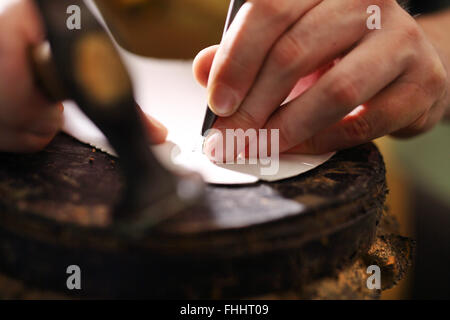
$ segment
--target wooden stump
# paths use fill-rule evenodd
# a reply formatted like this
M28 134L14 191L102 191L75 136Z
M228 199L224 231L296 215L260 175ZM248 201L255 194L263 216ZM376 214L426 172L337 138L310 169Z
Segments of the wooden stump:
M66 268L70 265L79 265L82 271L83 289L75 294L84 297L122 298L129 297L164 298L238 298L299 289L325 276L331 276L367 252L375 237L376 226L382 214L386 191L384 162L373 143L340 152L325 164L303 175L273 183L262 182L243 186L207 186L206 201L166 222L150 232L140 240L118 235L109 230L110 210L119 197L121 189L121 180L116 159L80 143L61 133L44 151L33 155L0 154L0 272L37 287L69 294L66 287Z

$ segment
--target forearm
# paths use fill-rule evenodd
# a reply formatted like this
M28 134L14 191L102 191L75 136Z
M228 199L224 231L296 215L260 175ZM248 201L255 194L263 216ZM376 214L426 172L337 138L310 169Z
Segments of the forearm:
M417 20L440 55L443 63L447 71L448 77L446 95L444 102L446 106L446 112L444 117L448 120L450 120L450 36L448 32L450 29L450 9L437 13L428 15L420 16Z

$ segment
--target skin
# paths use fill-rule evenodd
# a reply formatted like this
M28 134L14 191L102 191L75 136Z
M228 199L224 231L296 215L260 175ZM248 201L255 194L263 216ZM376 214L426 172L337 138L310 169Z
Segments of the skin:
M450 63L450 41L446 33L450 26L450 11L414 19L392 0L302 0L249 0L242 9L221 45L205 49L197 57L194 64L194 72L198 81L208 88L211 108L221 117L215 124L215 128L280 128L280 152L320 153L350 147L387 134L404 137L412 136L427 131L444 117L450 118L450 102L448 74ZM44 31L36 9L30 0L6 0L0 4L0 118L0 151L19 152L33 152L43 149L60 129L63 109L61 104L53 105L44 97L34 83L27 56L28 48L44 41ZM142 118L154 143L164 142L168 131L156 120L143 114ZM368 30L364 24L367 18L366 7L374 4L380 6L382 14L382 30ZM287 98L292 101L282 108L278 106ZM224 93L220 88L230 88L232 92Z
M220 46L213 46L200 52L194 62L194 73L199 83L208 88L210 108L219 116L214 129L263 128L280 130L280 152L319 154L355 146L388 134L399 137L410 137L427 131L450 113L450 87L448 73L450 62L450 39L446 31L450 30L450 11L414 20L395 0L248 0L241 9ZM381 9L382 29L370 31L365 24L369 16L366 11L370 5L378 5ZM204 146L211 154L216 146L214 137L209 136ZM290 102L280 107L287 98Z
M37 10L32 2L28 0L2 0L0 8L0 151L10 152L35 152L44 148L60 130L63 117L63 107L61 103L52 104L47 100L36 86L28 58L29 48L38 45L44 41L44 34L43 25ZM141 113L152 143L160 143L166 140L167 129L160 123L151 117Z

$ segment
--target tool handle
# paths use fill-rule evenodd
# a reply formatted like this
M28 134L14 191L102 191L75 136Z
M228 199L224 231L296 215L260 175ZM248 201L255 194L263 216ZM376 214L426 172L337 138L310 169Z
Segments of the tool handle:
M247 0L231 0L230 6L227 17L224 30L223 37L225 37L225 35L235 18L237 14L243 5L246 1ZM217 118L217 114L216 116L211 110L209 106L207 106L207 108L201 131L201 133L204 137L206 135L209 129L211 129L215 122Z
M39 45L31 48L29 53L31 66L36 83L39 88L49 100L56 103L68 98L68 94L58 76L57 70L53 61L49 43L46 41Z
M235 18L237 14L243 5L245 4L246 0L231 0L230 6L227 17L226 24L225 22L224 35L225 35Z

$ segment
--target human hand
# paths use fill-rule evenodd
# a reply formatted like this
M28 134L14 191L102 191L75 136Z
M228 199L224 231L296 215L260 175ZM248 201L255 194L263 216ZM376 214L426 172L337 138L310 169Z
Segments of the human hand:
M209 103L213 111L220 116L214 127L220 129L229 128L256 129L263 128L280 130L280 152L294 152L318 154L354 146L388 134L399 136L410 136L426 131L439 121L445 111L448 83L447 72L438 54L414 19L393 0L307 0L303 1L291 0L274 1L270 0L248 0L241 9L220 46L209 47L198 55L194 63L194 74L201 84L208 87ZM382 30L369 30L366 24L368 18L367 9L371 4L381 7ZM295 99L280 107L288 96Z
M63 107L61 103L55 104L50 103L36 86L29 60L29 49L42 43L45 38L43 24L33 2L29 0L2 0L0 7L0 151L15 152L33 152L41 150L50 142L60 129L63 117ZM142 113L144 122L151 138L152 142L157 143L163 142L167 135L167 129L151 117L146 116Z

